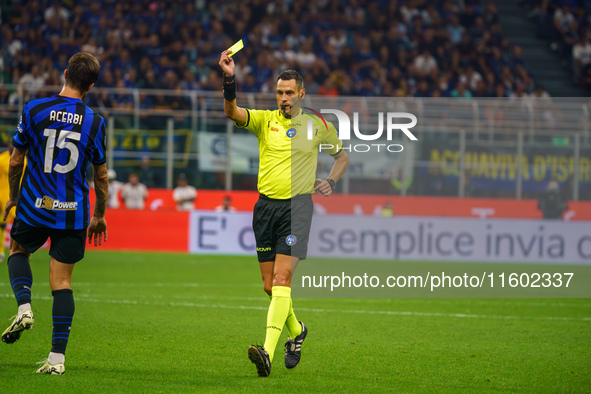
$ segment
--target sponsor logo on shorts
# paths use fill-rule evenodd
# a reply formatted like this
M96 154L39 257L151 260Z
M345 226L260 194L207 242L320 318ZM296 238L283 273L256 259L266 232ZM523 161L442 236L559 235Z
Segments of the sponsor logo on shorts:
M297 131L295 128L291 128L287 130L286 134L289 138L293 138L296 135Z
M47 196L42 197L44 198L37 198L35 204L35 208L43 208L47 210L54 210L58 211L69 210L76 210L78 202L62 202L58 200L55 200Z
M273 249L270 247L258 247L256 248L257 252L263 252L270 251Z
M295 235L291 234L286 237L286 243L287 245L292 246L296 244L297 242L297 237Z

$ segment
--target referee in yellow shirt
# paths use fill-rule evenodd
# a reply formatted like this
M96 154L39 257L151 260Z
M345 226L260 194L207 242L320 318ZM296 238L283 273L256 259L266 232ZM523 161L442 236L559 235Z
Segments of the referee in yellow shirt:
M333 125L300 108L300 102L305 96L302 76L294 70L285 70L278 76L276 94L278 109L273 111L244 109L237 106L236 97L235 65L229 51L223 51L219 63L224 73L224 111L226 116L234 121L237 126L252 131L258 139L260 160L258 178L259 199L254 207L253 226L264 289L271 300L267 317L266 338L263 346L250 346L248 350L249 359L255 364L259 377L267 377L270 373L274 352L284 324L289 334L286 345L285 364L290 370L300 362L301 348L308 331L305 325L297 320L293 311L291 296L291 279L298 262L306 258L309 233L313 211L312 194L318 192L325 196L331 195L336 184L348 167L349 159L345 151L341 150L342 144ZM320 144L326 144L322 149L334 157L335 162L327 180L316 179L317 158ZM312 121L312 135L308 136L308 120ZM333 146L327 151L326 146Z

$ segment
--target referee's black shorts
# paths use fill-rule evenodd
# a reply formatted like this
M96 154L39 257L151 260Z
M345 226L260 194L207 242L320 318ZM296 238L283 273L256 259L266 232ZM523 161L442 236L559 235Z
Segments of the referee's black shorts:
M73 229L69 230L48 228L44 227L34 227L24 222L17 216L14 221L11 230L11 237L26 250L30 253L35 253L50 237L51 241L49 255L58 261L63 263L72 264L78 262L84 257L86 241L87 229L77 230Z
M311 195L300 195L291 199L283 200L272 199L261 194L254 208L253 217L253 228L255 236L257 253L259 262L274 261L276 254L289 255L304 260L307 256L307 248L313 211L313 204Z

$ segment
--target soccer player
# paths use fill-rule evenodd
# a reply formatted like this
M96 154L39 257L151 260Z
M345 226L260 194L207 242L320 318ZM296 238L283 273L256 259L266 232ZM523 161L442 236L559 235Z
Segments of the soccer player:
M258 139L260 158L258 178L258 189L260 196L253 211L253 229L255 234L257 253L265 291L271 299L267 317L266 338L263 346L250 346L248 350L249 359L255 364L259 377L267 377L270 373L274 352L284 325L289 332L285 355L285 366L289 369L296 367L301 357L301 348L308 331L305 325L297 320L293 311L291 295L291 279L298 262L306 258L309 233L313 211L312 195L315 191L327 196L331 194L337 182L347 169L349 161L347 154L341 149L342 144L333 125L303 110L299 105L305 94L302 75L293 70L283 71L277 78L276 96L278 109L273 111L244 109L237 106L236 97L235 65L228 51L223 51L219 63L224 73L224 109L226 117L233 120L237 126L251 130ZM317 156L320 144L333 146L327 151L336 159L327 180L316 179ZM309 119L313 126L312 136L308 136L307 128Z
M67 68L64 72L65 84L59 95L28 102L25 106L13 140L14 149L11 156L9 172L10 195L4 211L4 221L12 208L16 206L16 216L11 232L10 256L7 262L10 282L18 304L18 311L13 323L2 333L2 341L10 345L19 339L23 331L33 326L34 318L31 308L31 289L33 281L29 257L50 238L50 285L53 297L53 323L52 346L48 359L43 361L36 373L59 375L64 374L65 353L74 314L74 300L71 288L71 278L74 264L83 258L85 249L85 239L98 245L107 240L107 228L105 214L108 195L108 182L105 152L105 124L103 118L84 105L82 100L93 86L99 75L100 65L92 55L78 52L69 59ZM96 200L93 217L89 221L89 206L86 168L93 163ZM23 172L25 153L28 160L22 185L19 189L19 181Z

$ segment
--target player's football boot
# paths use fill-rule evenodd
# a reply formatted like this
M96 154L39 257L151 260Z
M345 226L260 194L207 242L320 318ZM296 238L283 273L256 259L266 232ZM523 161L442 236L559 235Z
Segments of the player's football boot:
M49 359L47 359L40 362L38 362L38 364L42 364L35 372L35 373L40 374L59 375L63 375L65 372L65 368L64 363L60 363L52 364L49 363Z
M292 340L288 335L288 340L285 344L286 351L285 356L285 364L286 368L291 369L297 366L300 361L301 355L301 347L307 335L308 331L305 325L300 321L302 328L302 332Z
M32 328L34 322L34 318L32 310L29 310L15 316L12 324L3 332L2 337L2 341L8 344L11 344L17 341L20 337L23 331Z
M248 350L248 355L251 362L255 364L257 371L259 377L269 377L271 370L271 363L270 358L267 351L261 346L251 345Z

